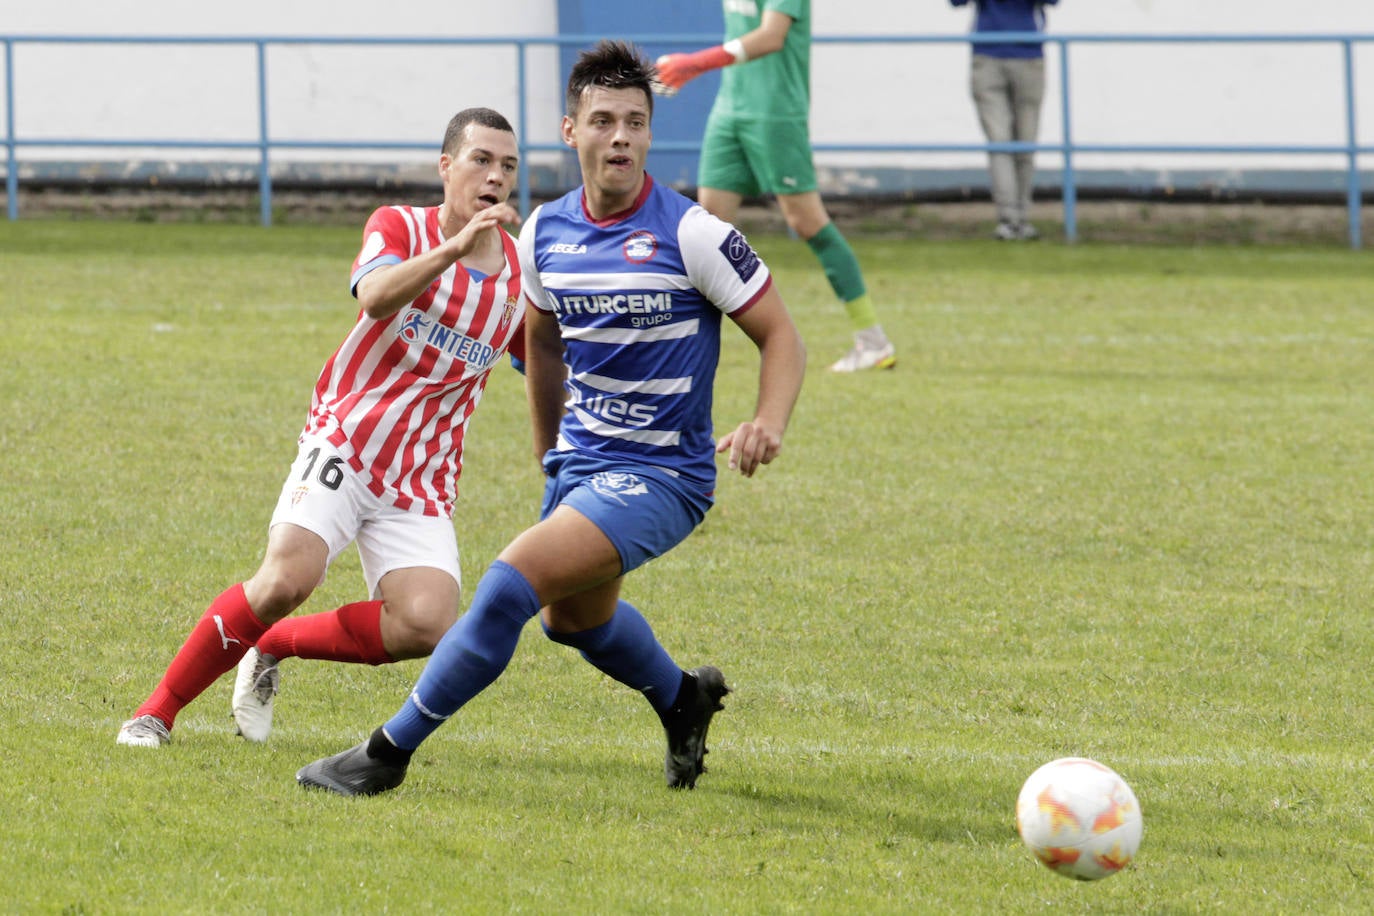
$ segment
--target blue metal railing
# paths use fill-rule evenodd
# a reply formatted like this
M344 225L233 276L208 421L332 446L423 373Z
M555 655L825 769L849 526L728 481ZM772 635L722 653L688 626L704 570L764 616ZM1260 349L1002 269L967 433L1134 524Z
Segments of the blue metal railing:
M1361 197L1360 156L1374 152L1374 147L1358 143L1353 46L1374 41L1374 34L1276 34L1189 35L1002 33L950 35L813 36L814 44L966 44L973 41L1041 43L1059 46L1061 139L1056 143L958 143L814 144L818 152L1056 152L1063 160L1062 196L1066 240L1077 240L1077 175L1073 157L1079 153L1338 155L1344 157L1346 206L1350 247L1361 248ZM582 35L449 38L403 37L271 37L77 36L0 36L5 58L6 185L9 220L18 219L19 149L26 147L74 147L257 150L261 223L270 226L272 206L271 153L281 149L361 149L432 150L432 143L363 140L315 141L272 138L269 131L267 48L279 46L314 46L497 45L515 48L518 109L515 120L522 158L530 151L565 151L561 143L528 143L528 92L526 72L530 46L588 46L604 36ZM1128 144L1078 143L1073 138L1069 49L1076 44L1135 44L1178 43L1205 44L1333 44L1341 47L1346 141L1340 144ZM233 45L255 48L258 137L254 140L186 140L115 138L18 137L15 130L15 112L18 93L14 61L15 46L28 44ZM719 35L654 34L633 36L638 43L690 47L716 43ZM521 212L528 212L530 204L529 169L521 169L518 193ZM656 150L699 152L700 142L656 142Z

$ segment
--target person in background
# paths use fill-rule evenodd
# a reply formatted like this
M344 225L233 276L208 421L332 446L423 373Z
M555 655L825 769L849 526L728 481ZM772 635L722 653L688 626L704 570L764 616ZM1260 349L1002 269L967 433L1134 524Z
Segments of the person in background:
M500 225L519 223L519 214L506 202L516 183L519 147L508 119L489 108L470 108L449 120L438 162L444 200L436 207L381 207L368 218L350 285L361 309L349 334L321 370L297 452L269 524L266 553L256 574L215 598L179 649L156 688L117 732L119 745L155 748L168 743L176 715L222 675L238 664L232 710L241 736L265 742L270 732L281 658L296 657L376 665L427 655L459 615L460 559L452 517L466 431L493 369L508 351L519 357L524 347L521 275L515 241ZM353 541L358 547L369 598L326 612L286 619L311 596L335 558Z
M745 197L774 195L790 230L804 241L820 261L826 277L847 312L854 334L852 348L829 368L843 374L871 369L890 369L896 365L896 349L881 327L858 260L847 240L832 221L818 191L809 132L811 23L810 0L724 0L725 44L692 53L666 55L657 62L660 92L671 95L692 79L713 69L726 68L704 132L698 176L698 200L707 211L732 224Z
M643 614L620 595L626 574L676 546L702 521L714 498L717 453L728 453L728 468L748 477L776 458L804 376L805 348L765 264L736 229L650 177L644 169L651 142L653 67L632 44L604 41L580 55L569 75L561 137L578 155L583 185L532 212L521 230L519 249L528 303L526 375L536 454L548 478L539 522L516 537L486 571L465 614L444 636L396 714L355 747L308 764L296 773L299 785L349 796L381 794L402 784L413 753L432 733L506 671L527 621L539 614L546 637L574 649L604 674L643 694L666 733L665 776L669 788L694 788L705 766L707 728L729 690L720 669L705 664L686 672L668 655ZM712 400L725 317L759 350L758 391L753 414L713 443Z
M1037 141L1045 78L1042 43L1003 43L975 42L971 50L970 90L985 137L991 143L1022 142L1032 144ZM998 220L993 237L1002 241L1033 240L1040 235L1029 219L1034 177L1034 153L989 152L990 186ZM960 7L973 3L976 8L973 27L974 32L1042 32L1045 28L1044 6L1059 0L950 0L951 6Z

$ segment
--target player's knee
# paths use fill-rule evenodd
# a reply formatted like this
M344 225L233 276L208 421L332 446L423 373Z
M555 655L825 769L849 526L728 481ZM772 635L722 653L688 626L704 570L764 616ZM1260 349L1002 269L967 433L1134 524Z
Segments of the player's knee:
M416 658L430 655L444 635L455 623L458 616L456 607L433 604L416 604L403 609L395 609L388 606L382 622L384 642L394 658Z
M415 644L418 649L422 650L422 654L427 655L431 653L445 634L453 625L456 621L457 617L456 613L437 613L422 621L413 631Z
M266 621L275 621L291 613L308 599L318 583L318 578L295 570L278 566L264 566L245 585L245 593L255 612Z
M807 213L787 215L785 218L791 232L804 241L809 241L817 236L831 222L827 215L823 214L819 216Z

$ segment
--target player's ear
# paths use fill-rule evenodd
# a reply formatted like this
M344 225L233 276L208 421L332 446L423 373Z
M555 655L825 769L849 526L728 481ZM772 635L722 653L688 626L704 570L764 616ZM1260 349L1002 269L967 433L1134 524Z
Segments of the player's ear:
M442 181L446 181L448 172L453 161L451 156L446 153L442 153L439 159L438 168L438 173Z
M576 143L573 132L574 123L571 117L565 115L562 120L562 125L561 130L563 142L571 148L576 148Z

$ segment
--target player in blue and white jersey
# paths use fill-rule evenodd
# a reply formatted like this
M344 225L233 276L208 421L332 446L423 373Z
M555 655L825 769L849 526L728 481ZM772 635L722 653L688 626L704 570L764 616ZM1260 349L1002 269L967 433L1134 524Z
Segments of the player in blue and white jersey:
M741 317L773 288L769 272L740 232L646 175L627 212L601 221L590 216L580 189L533 212L518 244L532 307L555 319L565 348L567 402L553 458L568 453L647 463L682 476L709 493L715 476L711 421L712 385L718 359L722 314Z
M681 542L701 522L713 499L716 453L728 453L728 467L748 476L776 457L803 379L805 356L802 341L765 265L738 231L647 176L644 166L651 140L653 66L631 44L603 41L580 57L570 74L562 136L579 157L583 186L535 211L522 228L519 246L527 308L526 372L536 452L548 477L540 521L507 546L479 582L470 608L439 643L410 695L395 716L355 747L300 769L299 784L349 795L374 794L400 786L413 751L440 725L499 676L510 661L525 623L538 613L548 638L575 648L596 668L643 693L663 722L667 740L665 775L669 787L693 788L703 770L707 729L729 687L713 665L685 671L669 656L638 609L620 597L624 575ZM713 443L711 413L723 315L748 335L760 352L759 390L754 415Z

